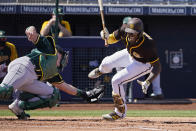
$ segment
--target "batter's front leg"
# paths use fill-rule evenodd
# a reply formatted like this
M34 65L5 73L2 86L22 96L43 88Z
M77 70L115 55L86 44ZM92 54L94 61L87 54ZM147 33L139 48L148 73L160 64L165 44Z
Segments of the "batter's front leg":
M103 74L104 74L112 72L113 68L120 67L127 67L132 61L132 60L129 54L126 49L122 49L124 50L121 50L111 55L104 58L101 63L99 67L100 68L97 68L91 71L88 76L89 78L93 79L97 78Z

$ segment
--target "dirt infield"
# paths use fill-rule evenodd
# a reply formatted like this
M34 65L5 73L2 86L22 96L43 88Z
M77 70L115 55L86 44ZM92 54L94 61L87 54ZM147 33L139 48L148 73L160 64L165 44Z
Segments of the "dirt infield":
M51 131L106 131L194 131L196 128L196 117L128 117L124 119L115 121L114 122L102 120L101 117L45 117L34 117L33 115L29 121L18 120L14 117L0 117L0 131L46 131L44 130ZM192 104L179 104L175 105L171 104L167 105L166 104L162 105L158 104L128 104L128 109L131 110L175 110L179 109L180 110L196 110L196 103ZM113 109L113 105L111 104L64 104L59 107L56 107L52 110L79 110L77 109L86 110L91 110L95 109L104 110ZM2 107L0 108L5 110L6 106ZM43 110L49 110L48 108Z

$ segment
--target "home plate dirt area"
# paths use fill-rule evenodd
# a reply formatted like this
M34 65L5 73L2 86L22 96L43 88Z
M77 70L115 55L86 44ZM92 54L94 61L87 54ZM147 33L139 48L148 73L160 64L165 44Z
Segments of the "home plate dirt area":
M99 117L65 117L67 116L59 117L40 117L32 116L30 120L18 120L14 117L0 117L0 131L57 131L194 131L196 128L196 117L127 117L123 119L115 121L108 121L102 120L101 116ZM128 110L178 110L176 109L183 110L196 110L196 104L194 103L192 104L136 104L128 104ZM113 104L63 104L58 107L52 108L52 110L76 110L80 109L81 110L113 110ZM7 109L7 106L1 106L0 109ZM51 110L46 108L41 110Z

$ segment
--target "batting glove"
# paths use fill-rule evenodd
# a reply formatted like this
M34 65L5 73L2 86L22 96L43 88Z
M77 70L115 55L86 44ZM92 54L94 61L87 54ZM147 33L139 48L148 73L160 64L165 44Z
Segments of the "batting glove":
M109 33L106 27L105 29L100 32L100 35L102 39L108 39L109 37Z
M147 94L148 87L150 86L150 82L148 81L147 80L142 82L143 81L137 80L138 84L140 84L142 86L142 90L144 94Z

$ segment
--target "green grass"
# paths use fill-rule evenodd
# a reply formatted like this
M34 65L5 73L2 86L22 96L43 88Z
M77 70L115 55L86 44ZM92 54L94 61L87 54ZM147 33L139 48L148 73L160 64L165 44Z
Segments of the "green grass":
M127 116L130 117L196 117L196 110L130 110L127 112ZM47 111L39 110L34 110L32 111L28 111L26 112L33 116L100 116L103 114L109 113L112 111L110 110L83 110L75 111L77 110L72 111L62 110L51 110ZM14 116L13 113L10 112L12 111L6 110L0 110L0 116Z

